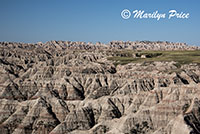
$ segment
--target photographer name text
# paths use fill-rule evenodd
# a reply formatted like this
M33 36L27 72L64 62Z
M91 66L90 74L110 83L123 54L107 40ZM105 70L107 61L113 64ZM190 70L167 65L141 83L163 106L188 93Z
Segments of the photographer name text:
M135 10L131 12L130 10L126 9L124 9L121 13L121 17L124 19L129 19L132 15L134 19L154 19L158 20L167 18L170 19L176 18L177 19L188 19L190 16L190 14L186 12L179 12L175 10L168 10L170 11L166 14L167 13L161 13L158 11L150 12L146 12L143 10Z

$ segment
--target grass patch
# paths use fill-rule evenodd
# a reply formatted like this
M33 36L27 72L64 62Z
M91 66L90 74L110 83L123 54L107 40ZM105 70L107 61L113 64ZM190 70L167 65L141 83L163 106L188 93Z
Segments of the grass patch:
M134 51L128 51L127 57L123 57L119 56L108 57L108 60L113 60L115 65L122 64L122 65L127 64L132 62L135 63L146 62L163 61L169 61L167 62L173 61L178 62L174 65L178 68L179 68L184 64L195 63L200 64L200 50L197 50L193 51L142 51L138 52ZM147 57L145 58L141 58L141 55L145 55ZM136 58L131 55L135 55L134 54L137 56ZM123 54L126 53L126 49L124 53L123 51Z

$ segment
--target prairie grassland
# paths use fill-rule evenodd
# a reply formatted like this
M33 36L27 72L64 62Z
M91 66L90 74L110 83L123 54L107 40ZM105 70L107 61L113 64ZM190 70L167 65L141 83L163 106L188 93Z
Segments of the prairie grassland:
M124 55L126 54L126 56L119 56L108 57L108 60L113 60L115 65L122 64L127 64L131 62L136 63L141 62L145 62L162 61L173 61L177 62L177 66L181 66L183 64L196 63L200 64L200 50L197 50L193 51L119 51L116 53L121 53ZM141 57L143 55L147 58L141 58ZM136 55L136 57L132 56L135 55Z

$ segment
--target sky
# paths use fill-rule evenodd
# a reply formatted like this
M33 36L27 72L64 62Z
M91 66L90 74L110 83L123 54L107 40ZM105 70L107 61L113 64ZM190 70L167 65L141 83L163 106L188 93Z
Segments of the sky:
M107 43L114 40L131 41L139 41L143 40L158 41L183 42L187 43L191 45L196 45L200 46L200 37L199 39L200 31L200 7L199 9L200 1L198 0L125 0L0 0L0 41L7 41L31 43L42 42L53 40L68 40L70 41L99 42ZM190 14L188 19L178 19L175 17L171 19L165 18L158 21L155 19L138 19L133 17L133 15L128 19L122 19L121 13L125 8L131 11L138 10L143 10L147 13L152 13L156 11L160 13L165 13L168 15L169 10L175 10L180 13L181 12L188 13Z

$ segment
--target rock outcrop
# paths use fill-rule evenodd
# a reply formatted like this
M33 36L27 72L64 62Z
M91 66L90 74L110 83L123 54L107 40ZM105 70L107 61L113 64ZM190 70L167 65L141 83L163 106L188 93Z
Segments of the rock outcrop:
M112 55L113 49L117 49L160 50L189 50L200 49L197 47L191 47L184 44L180 44L165 42L112 42L107 45L99 43L95 45L88 43L81 42L49 41L51 42L32 44L1 42L0 45L0 125L0 133L5 134L37 134L41 133L60 134L101 134L105 133L110 134L196 134L200 133L200 68L199 64L187 64L177 67L174 62L151 62L147 64L141 63L131 63L124 65L119 65L115 66L112 61L107 60L108 55Z

